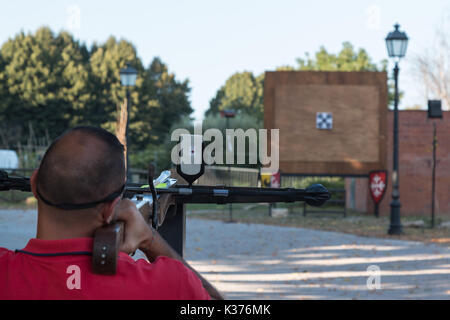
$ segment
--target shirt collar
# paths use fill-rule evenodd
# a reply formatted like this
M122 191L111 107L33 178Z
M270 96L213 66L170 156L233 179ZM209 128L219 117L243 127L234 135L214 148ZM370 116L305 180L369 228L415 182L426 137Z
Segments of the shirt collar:
M30 239L23 251L34 253L45 254L51 253L72 252L92 252L93 246L93 238L78 238L72 239L50 240L45 240L33 238L34 239Z

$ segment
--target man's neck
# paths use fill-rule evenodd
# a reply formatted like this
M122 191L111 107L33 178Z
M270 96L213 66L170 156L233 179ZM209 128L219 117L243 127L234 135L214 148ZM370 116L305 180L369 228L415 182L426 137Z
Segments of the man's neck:
M39 209L38 212L38 216L36 238L43 240L54 240L69 239L78 238L93 237L96 229L101 226L101 223L92 222L88 223L65 223L58 219L54 219L54 212L49 212Z
M54 228L40 227L41 226L38 222L38 226L36 236L37 239L46 240L55 240L70 239L79 238L94 237L94 231L77 230L69 229L71 230L66 229L62 229L56 230Z

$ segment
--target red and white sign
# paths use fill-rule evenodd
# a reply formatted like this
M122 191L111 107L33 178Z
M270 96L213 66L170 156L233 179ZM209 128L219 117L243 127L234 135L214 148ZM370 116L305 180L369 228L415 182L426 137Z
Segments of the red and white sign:
M281 175L279 171L271 176L271 187L274 188L280 188L281 186Z
M369 187L370 193L375 204L378 204L382 199L385 193L387 186L387 172L385 171L373 171L369 173Z

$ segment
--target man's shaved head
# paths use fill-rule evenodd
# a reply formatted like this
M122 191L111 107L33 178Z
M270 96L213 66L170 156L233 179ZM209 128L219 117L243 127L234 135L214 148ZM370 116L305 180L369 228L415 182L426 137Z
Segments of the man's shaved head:
M83 126L69 130L54 141L47 150L41 162L37 175L37 187L41 195L54 204L79 204L100 201L124 185L125 177L124 147L114 135L105 130L95 127Z

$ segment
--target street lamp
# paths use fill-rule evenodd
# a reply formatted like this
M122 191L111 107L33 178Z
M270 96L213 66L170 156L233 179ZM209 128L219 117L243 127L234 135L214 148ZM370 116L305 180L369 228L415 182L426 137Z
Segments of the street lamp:
M130 107L130 87L133 87L135 85L137 77L137 70L132 67L130 63L127 63L127 67L120 70L120 76L122 85L126 88L127 113L126 134L126 151L127 177L129 177L129 170L128 172L129 164L129 151L128 153L129 145L129 138L128 140L129 133L129 129Z
M393 149L393 153L392 192L392 201L390 204L391 209L390 218L390 226L388 232L391 235L398 235L402 233L402 228L400 220L400 210L401 204L399 200L399 182L398 165L399 161L398 156L398 96L399 98L398 89L398 77L399 69L398 64L400 59L405 56L408 42L407 34L399 30L400 25L396 23L394 31L389 33L385 40L389 57L395 59L394 75L395 85L394 116L394 126Z

